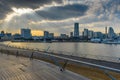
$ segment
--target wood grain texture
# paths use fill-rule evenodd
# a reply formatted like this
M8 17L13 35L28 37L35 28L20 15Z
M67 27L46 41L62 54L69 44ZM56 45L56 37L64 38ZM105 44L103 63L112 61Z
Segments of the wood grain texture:
M56 66L52 64L44 62L45 61L35 60L29 60L28 58L18 57L13 56L9 55L8 56L4 54L0 54L0 80L90 80L82 76L67 70L63 72L60 71L59 67Z

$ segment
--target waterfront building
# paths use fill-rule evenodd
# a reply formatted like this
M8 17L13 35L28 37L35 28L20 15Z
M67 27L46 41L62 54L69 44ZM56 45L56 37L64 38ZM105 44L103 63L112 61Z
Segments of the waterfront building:
M0 38L3 40L12 40L12 34L11 33L7 33L2 37Z
M48 31L44 31L44 39L50 38L49 37L49 32Z
M32 37L31 33L31 29L21 29L21 37L25 39L31 39Z
M88 37L89 30L88 29L84 29L83 34L84 37Z
M60 38L64 39L68 38L68 35L64 34L60 34Z
M90 39L94 37L94 32L90 30L89 32L88 30L88 38L90 38Z
M120 32L118 35L120 36Z
M73 37L73 32L70 32L70 37Z
M112 39L113 37L114 39L115 35L114 31L112 27L109 27L108 34L108 38Z
M94 38L97 38L102 39L103 38L103 34L100 32L94 32Z
M5 35L4 31L1 31L0 38L5 36Z
M17 33L13 35L13 38L16 39L21 39L21 35Z
M12 35L11 33L6 33L5 35L9 37L13 36Z
M1 31L1 34L5 34L4 31Z
M40 36L32 36L32 39L35 41L40 40ZM43 40L43 37L42 38Z
M75 23L74 26L74 37L77 37L78 39L79 35L79 23Z
M55 38L54 37L54 33L49 33L49 36L47 36L51 39Z

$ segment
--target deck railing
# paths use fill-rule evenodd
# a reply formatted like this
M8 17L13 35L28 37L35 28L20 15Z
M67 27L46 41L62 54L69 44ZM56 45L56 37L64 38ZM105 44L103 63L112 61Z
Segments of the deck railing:
M75 56L74 53L62 51L49 50L43 49L34 49L26 47L10 46L12 45L7 46L5 45L1 45L5 47L3 48L1 48L0 51L2 53L7 53L8 55L12 53L14 55L16 55L16 57L20 55L32 58L36 57L37 58L45 58L45 57L49 59L52 59L55 63L59 64L59 61L55 60L58 59L65 61L65 63L63 66L64 69L65 67L64 65L67 65L66 61L67 63L68 61L82 64L89 66L98 68L102 70L106 73L106 75L110 76L112 78L110 79L114 80L116 79L112 77L105 71L112 71L120 73L120 70L118 69L113 68L104 66L102 65L92 63L83 61L77 60L67 57L60 56L57 54L62 54L63 56L63 54L68 56L72 55L70 56ZM118 57L103 56L97 55L83 54L79 54L79 57L86 58L94 59L98 60L107 61L111 62L120 63L120 58ZM60 66L61 68L63 67L61 66ZM27 52L28 51L30 52ZM40 54L41 53L43 54Z

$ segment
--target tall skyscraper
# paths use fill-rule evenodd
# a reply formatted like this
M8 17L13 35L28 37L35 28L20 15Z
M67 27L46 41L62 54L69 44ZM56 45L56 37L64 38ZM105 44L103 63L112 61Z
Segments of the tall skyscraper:
M75 23L74 26L74 37L79 37L79 23Z
M108 35L108 39L109 38L111 39L115 37L115 35L114 31L112 27L109 27Z
M30 39L32 37L31 33L31 29L21 29L21 37L25 39Z

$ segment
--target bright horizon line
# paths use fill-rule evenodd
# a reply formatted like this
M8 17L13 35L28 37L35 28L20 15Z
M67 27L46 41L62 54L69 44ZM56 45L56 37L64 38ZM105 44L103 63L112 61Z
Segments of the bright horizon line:
M31 29L31 32L32 36L43 36L44 35L44 31L48 31L46 30L42 31L44 30L33 30ZM98 29L99 30L96 29L91 31L97 32L103 32L101 33L105 34L105 29L102 31L101 31ZM59 36L61 34L62 34L62 33L60 33L51 32L49 33L54 33L55 36ZM20 34L20 30L16 32L12 32L12 34L18 34L16 33ZM81 31L79 29L80 32L78 33L82 34L82 33L85 28ZM31 28L23 28L25 29L29 29ZM86 28L86 29L91 30L91 29ZM118 33L117 34L115 30L114 30L117 35ZM71 31L69 32L73 32L75 31ZM71 33L67 34L68 35L71 35L69 34ZM63 33L63 34L65 34L67 33ZM109 28L109 27L108 26L108 28ZM113 29L114 29L114 28L113 27ZM7 33L7 32L6 31L6 33ZM8 33L9 33L9 32L8 31Z

